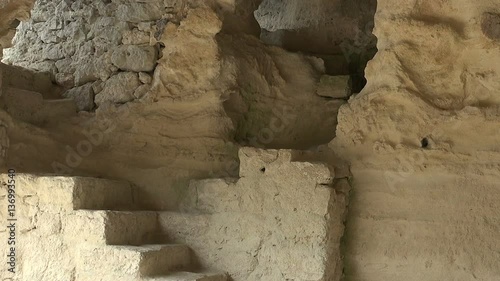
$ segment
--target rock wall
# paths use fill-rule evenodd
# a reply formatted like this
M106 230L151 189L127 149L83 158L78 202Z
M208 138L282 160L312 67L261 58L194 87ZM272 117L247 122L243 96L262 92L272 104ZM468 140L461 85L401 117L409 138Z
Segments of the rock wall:
M338 110L346 101L351 94L350 81L348 77L341 77L337 80L329 79L330 83L324 82L332 77L325 74L324 63L321 59L288 52L280 48L267 46L262 43L256 38L247 36L239 37L221 34L218 38L219 45L222 51L225 68L233 71L235 78L231 85L227 101L224 103L226 111L233 121L236 127L235 138L239 143L256 147L306 149L315 146L328 143L334 136ZM322 123L322 126L310 126L311 123ZM305 120L302 116L309 116Z
M170 240L189 245L197 254L200 263L209 268L220 268L228 271L232 279L237 281L267 280L339 280L342 273L342 256L340 252L340 241L343 234L344 220L350 187L347 178L342 178L342 172L336 174L331 166L325 164L297 161L301 152L286 150L261 150L243 147L240 151L240 179L219 179L194 181L185 195L182 205L183 214L175 213L160 213L160 225Z
M195 182L187 189L188 178L237 174L235 139L243 143L253 141L262 146L303 147L321 144L334 136L335 114L348 95L340 94L349 82L330 76L320 60L263 45L254 37L256 25L250 12L260 1L213 2L195 1L166 2L102 1L38 1L31 22L20 26L14 48L7 52L6 62L46 71L78 103L80 114L56 115L39 124L39 117L24 118L5 110L0 111L2 147L7 166L29 171L83 174L127 179L138 185L135 195L141 207L165 210L183 209L189 213L177 217L165 212L161 223L171 238L191 244L200 254L200 263L225 266L240 280L273 280L284 278L303 280L336 280L340 273L339 239L343 230L344 196L301 173L309 165L277 160L284 155L274 152L242 162L239 181L213 180ZM500 3L487 0L472 4L464 0L432 1L379 1L375 21L378 53L367 67L368 86L340 109L336 136L329 147L352 164L353 190L345 238L344 280L495 280L499 277L498 199L499 183L500 101L497 94L500 69ZM2 107L8 91L11 97L26 92L22 80L15 82L2 71ZM261 9L278 5L298 19L291 2L266 1ZM304 21L296 21L305 34L317 34L317 22L310 30ZM333 201L340 204L338 216L325 217ZM272 188L290 196L300 193L302 202L290 197L281 201ZM56 97L36 92L38 105ZM326 3L310 2L297 11L317 7L313 14ZM271 109L276 103L285 104L289 110L276 113ZM241 28L230 28L239 16L246 22ZM292 22L273 13L276 24ZM324 166L311 164L313 172L324 171ZM312 229L295 229L298 220ZM295 251L288 242L302 245L301 251ZM242 242L249 251L234 251ZM251 230L255 239L240 235ZM313 273L296 269L315 268ZM264 228L278 235L266 235ZM328 237L328 226L335 235ZM321 212L313 211L321 204Z
M353 47L366 50L375 47L376 39L370 34L373 27L373 16L377 6L376 1L368 0L357 0L353 1L339 0L314 0L310 1L300 0L287 1L271 0L264 0L255 13L256 18L264 31L263 40L272 42L273 37L279 41L277 43L288 49L292 50L318 54L328 55L342 54L344 44L349 44ZM366 37L361 39L360 35Z
M151 76L156 66L160 46L155 39L162 31L167 20L177 21L173 6L165 6L159 2L137 3L122 1L109 2L101 1L37 1L30 21L20 25L14 41L16 47L6 51L4 61L33 69L51 73L56 83L68 89L74 88L63 95L75 99L80 110L91 111L94 107L94 102L98 105L105 103L123 103L143 97L148 91L152 80Z
M29 52L24 56L9 56L20 60L14 63L20 65L27 64L35 69L38 65L56 65L55 60L45 60L46 51L55 45L72 45L81 52L89 51L86 56L75 51L74 60L64 57L56 63L70 63L69 74L75 76L74 85L64 96L73 96L80 108L80 113L64 118L54 118L43 124L35 124L6 116L11 144L7 159L7 165L26 172L46 172L60 174L104 176L112 178L125 178L141 186L142 190L140 197L148 209L175 209L176 198L189 178L217 174L230 174L234 171L230 168L236 157L236 146L230 143L233 124L224 111L221 97L225 88L214 81L219 81L221 65L218 47L214 37L221 29L222 21L212 7L202 3L191 3L183 2L169 10L164 7L157 11L155 7L164 1L143 3L127 2L73 2L70 7L63 1L50 2L38 1L34 9L32 22L21 25L18 39L33 33L38 40L32 47L38 51ZM145 33L155 35L162 40L168 40L169 44L131 44L123 39L138 40L143 37L132 34L143 33L136 28L142 19L154 21L159 13L166 18L174 12L183 23L176 22L176 16L164 22L163 27ZM156 49L161 51L154 60L144 65L140 55L152 54L139 51ZM17 39L16 45L9 54L23 53L23 46L28 46L23 40ZM113 53L116 57L115 62L127 72L110 65L102 56L109 56L113 61ZM145 91L141 99L128 95L136 90L135 85ZM52 30L48 26L54 21L63 23L62 29ZM39 40L43 34L56 41L50 44ZM56 67L52 77L56 82L60 74ZM114 28L122 26L131 28L114 33ZM58 41L59 36L68 36L72 41ZM128 51L135 57L131 61L124 56ZM113 13L114 17L100 16L107 11ZM105 63L111 68L100 68L98 63ZM104 75L98 75L92 68L98 68ZM62 9L66 12L54 13L55 9ZM66 16L76 21L63 21ZM88 113L95 103L99 106ZM93 31L105 33L93 36ZM127 16L128 21L118 19ZM80 31L86 34L78 38ZM189 44L191 48L186 50L185 44ZM32 62L21 60L28 57ZM87 12L94 16L85 17ZM73 29L76 33L66 34ZM197 65L202 60L204 65Z
M2 0L0 3L0 13L2 16L0 19L0 60L2 57L3 49L11 46L11 41L14 36L16 32L16 28L20 21L29 19L30 11L33 6L34 0Z
M223 175L237 176L237 155L238 143L267 147L307 148L328 142L333 138L337 110L350 93L346 79L326 84L324 68L320 59L289 53L280 49L263 45L247 30L225 30L226 24L231 20L230 13L246 13L244 2L213 3L204 1L151 2L117 1L77 1L70 4L65 1L39 1L35 5L31 21L20 26L13 48L7 50L5 61L14 65L49 71L54 83L66 90L60 96L44 98L70 98L76 102L79 113L42 122L6 117L11 143L6 164L25 172L43 172L123 178L139 185L144 206L155 209L175 209L177 200L191 178ZM316 122L325 121L325 129L310 126L300 115L310 115ZM276 101L283 101L286 108L273 113ZM293 69L303 69L299 76Z
M372 33L374 24L373 20L377 5L377 0L294 0L290 1L264 0L255 13L257 20L262 28L261 39L265 43L282 47L290 51L309 53L322 58L325 62L326 72L331 75L352 75L355 80L354 83L355 87L354 92L358 93L366 83L364 79L364 70L368 61L376 54L376 38Z
M351 160L354 182L346 235L346 280L496 280L499 275L499 257L500 241L495 233L499 229L497 195L500 189L498 168L500 135L498 129L500 124L498 92L500 51L495 31L499 27L496 19L500 9L497 1L482 1L475 3L457 0L443 1L409 1L379 1L374 32L378 39L378 52L366 69L368 83L365 89L340 110L337 137L329 146Z
M91 111L106 104L114 105L160 98L187 96L201 89L215 90L224 99L229 99L225 106L236 127L236 140L241 143L265 147L299 148L303 149L330 141L333 137L337 111L349 93L330 101L316 95L320 80L325 71L323 60L287 52L278 48L268 47L250 35L252 31L248 29L227 29L233 19L231 12L239 14L256 8L256 4L233 3L232 8L223 6L222 23L214 16L208 20L206 30L197 25L181 24L188 10L187 3L179 2L165 6L162 1L139 4L117 1L106 4L100 1L81 1L69 4L65 1L41 1L36 2L31 21L20 26L15 42L15 47L6 51L5 62L52 73L57 84L68 89L62 96L74 99L80 111ZM300 119L302 115L314 116L314 122L324 121L326 129L312 128ZM348 90L346 81L326 86L326 91L335 89ZM189 17L194 23L197 17L206 17L208 12L190 11L197 15ZM205 35L208 42L198 42L191 36ZM193 49L180 50L182 44L191 44ZM218 85L207 87L214 79L218 79ZM216 44L211 37L220 31ZM278 100L281 104L279 110L273 107ZM179 25L184 32L174 32Z

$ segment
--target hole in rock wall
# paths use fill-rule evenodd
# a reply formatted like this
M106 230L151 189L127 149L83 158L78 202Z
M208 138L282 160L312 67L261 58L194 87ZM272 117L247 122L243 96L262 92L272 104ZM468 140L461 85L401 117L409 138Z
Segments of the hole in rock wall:
M229 54L228 61L235 61L238 85L225 103L226 110L236 127L235 141L243 145L277 149L284 148L307 150L317 148L330 142L335 136L339 109L355 93L359 93L365 85L364 70L368 61L372 59L376 52L376 37L372 34L377 3L376 0L263 0L251 2L258 5L247 5L243 7L247 12L253 9L254 21L260 29L256 31L252 28L248 28L246 33L258 36L252 40L249 36L243 37L230 27L235 25L234 18L225 19L226 29L217 37L223 54Z
M421 147L424 148L428 148L429 146L429 142L428 138L423 138L421 141Z
M292 0L288 1L274 0L264 0L255 14L257 20L262 28L261 39L265 43L282 47L290 51L300 52L324 59L326 74L335 76L340 75L350 75L352 80L352 93L359 93L365 85L364 70L368 61L372 59L377 51L376 46L376 37L372 34L377 3L376 0Z

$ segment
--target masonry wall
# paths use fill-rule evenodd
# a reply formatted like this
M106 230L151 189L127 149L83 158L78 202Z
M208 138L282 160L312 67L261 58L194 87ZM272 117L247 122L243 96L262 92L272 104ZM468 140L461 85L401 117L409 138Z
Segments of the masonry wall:
M30 21L21 24L14 40L15 48L6 51L4 61L32 69L49 72L57 84L67 89L73 88L70 92L63 93L65 97L71 97L75 99L80 110L91 111L95 104L100 105L104 103L125 103L142 97L148 92L161 47L157 42L167 21L175 21L175 6L164 6L162 1L143 3L134 3L126 1L78 1L74 2L62 1L45 1L41 0L36 2Z

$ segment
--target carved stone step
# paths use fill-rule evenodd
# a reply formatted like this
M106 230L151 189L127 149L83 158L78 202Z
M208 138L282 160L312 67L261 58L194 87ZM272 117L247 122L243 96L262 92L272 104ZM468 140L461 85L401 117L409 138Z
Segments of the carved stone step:
M85 276L90 276L94 275L94 280L139 280L142 278L158 276L164 275L179 270L188 270L191 263L191 251L187 246L183 245L171 244L173 245L157 245L129 246L100 246L82 245L77 256L77 269L78 275Z
M40 209L44 211L54 212L69 211L81 209L96 210L106 210L133 209L134 205L131 185L127 182L86 177L43 176L38 176L18 174L18 180L24 188L30 188L34 190L38 197Z
M138 245L151 242L151 236L158 231L157 213L153 212L128 212L106 211L85 211L81 210L69 215L63 224L63 231L68 240L75 240L75 243L85 242L97 245Z
M44 100L42 95L40 93L31 91L14 88L6 88L4 91L5 110L15 118L31 124L39 125L49 121L55 121L60 120L60 118L76 115L77 112L76 105L73 100L69 99L48 100Z

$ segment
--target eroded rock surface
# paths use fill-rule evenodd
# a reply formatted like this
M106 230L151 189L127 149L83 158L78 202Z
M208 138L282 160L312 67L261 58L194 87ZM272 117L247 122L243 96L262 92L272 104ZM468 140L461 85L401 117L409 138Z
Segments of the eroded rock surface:
M260 150L252 148L244 148L239 151L241 179L220 179L197 181L192 182L183 200L181 209L187 212L183 214L169 213L160 214L160 224L169 237L180 243L188 243L197 252L201 262L209 267L226 267L234 280L336 280L340 280L343 268L340 250L340 242L344 227L343 221L346 214L347 196L350 189L346 179L334 180L336 176L332 168L325 164L294 161L294 155L301 152L286 150Z
M118 68L125 71L145 72L149 72L154 70L156 65L157 55L157 50L151 46L147 46L143 47L134 45L124 45L114 49L111 58L111 62Z
M162 226L175 239L192 243L204 264L224 267L240 280L279 280L283 278L302 280L322 280L330 269L336 281L340 274L338 244L327 244L325 228L335 226L335 242L342 236L343 227L338 220L333 223L313 209L333 198L340 214L344 214L343 189L316 197L325 190L324 181L291 182L313 174L322 171L322 165L308 163L298 168L292 161L275 162L282 155L275 151L242 159L239 172L235 140L257 146L309 148L336 138L329 146L352 164L354 190L348 220L344 252L346 280L394 281L449 280L495 280L499 275L498 203L499 185L500 69L498 3L491 1L429 1L411 0L378 2L375 26L379 52L367 68L368 85L360 94L349 97L347 77L330 77L343 34L368 41L347 41L355 58L357 46L368 46L374 42L363 30L366 18L348 14L339 25L332 24L327 15L340 16L339 10L352 11L359 1L265 1L257 15L269 28L261 36L277 45L326 54L323 58L290 52L261 43L254 35L260 31L252 14L261 1L54 1L38 0L30 22L19 25L14 48L8 50L5 62L51 73L43 76L21 71L19 77L2 73L2 96L8 98L1 112L0 146L6 165L25 171L78 174L127 179L136 185L137 206L160 210L178 210L180 206L193 213L180 216L165 215ZM64 88L63 95L72 96L81 111L78 115L65 103L47 101L52 91L51 80ZM67 272L54 271L27 269L29 278L68 279ZM32 231L53 234L61 229L59 219L48 216L53 223ZM191 178L235 176L240 172L240 180L200 180L187 187ZM373 13L373 1L369 2L362 15ZM325 259L329 254L336 256L327 268ZM254 240L242 234L242 230L252 231ZM297 221L311 229L296 229ZM308 260L308 265L297 265L299 260ZM243 243L248 251L235 250ZM33 91L33 84L46 90ZM301 247L298 252L287 240ZM303 201L292 196L301 192ZM269 236L262 228L278 234ZM347 183L347 176L335 179ZM65 246L58 239L52 245ZM38 257L27 254L30 262Z
M372 34L374 14L377 6L377 1L373 0L292 0L288 1L270 0L264 0L255 14L262 29L260 38L265 43L282 47L288 50L302 52L318 56L325 60L326 72L331 75L351 75L354 79L354 92L358 93L365 85L364 70L368 61L376 54L376 37Z
M353 176L353 193L348 221L345 274L347 280L494 280L500 275L498 257L500 246L499 236L493 234L500 225L494 218L498 217L497 198L500 188L500 178L498 173L500 133L499 95L500 53L495 24L500 5L493 1L468 2L459 0L447 1L427 1L410 0L395 2L379 0L374 32L378 39L378 52L366 69L368 83L365 89L340 110L337 137L330 146L351 160Z
M35 1L33 0L2 0L0 3L0 15L1 13L0 22L0 58L2 58L3 49L11 46L11 41L14 36L16 32L16 28L20 22L20 21L29 19L31 9Z
M88 83L82 86L73 88L64 93L63 96L74 100L79 111L91 111L94 107L94 96L93 83Z
M98 106L105 102L118 103L125 103L133 100L135 91L141 84L137 74L129 72L121 72L108 80L104 83L103 88L101 92L97 94L95 101Z

